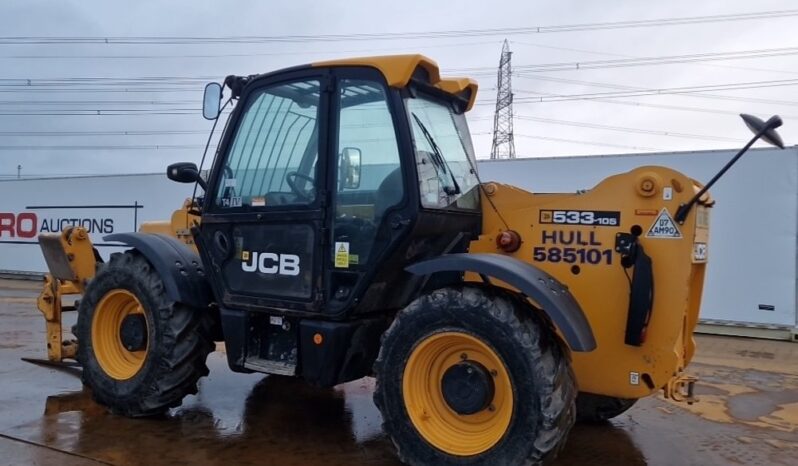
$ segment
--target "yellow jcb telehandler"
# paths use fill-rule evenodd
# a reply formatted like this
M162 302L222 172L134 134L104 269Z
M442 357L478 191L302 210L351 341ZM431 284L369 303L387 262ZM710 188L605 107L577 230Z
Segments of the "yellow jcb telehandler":
M757 136L706 187L673 169L649 166L607 178L591 190L572 194L533 194L509 185L479 181L465 114L474 104L478 85L468 78L444 79L434 61L418 54L321 62L260 75L226 77L224 86L212 82L205 88L203 116L217 121L223 107L233 105L207 178L193 162L169 165L166 176L175 181L195 184L195 195L168 221L143 224L139 232L108 235L103 239L129 247L104 262L81 227L39 237L50 271L38 304L48 324L48 353L50 360L77 359L96 400L124 416L149 416L179 405L207 372L206 357L222 340L231 370L301 377L311 384L331 386L366 376L377 377L374 399L401 460L409 464L537 464L556 456L576 419L597 420L615 417L641 398L663 390L666 397L692 402L692 380L684 371L696 351L692 334L697 322L707 257L710 199L707 189L759 136L780 146L778 116L766 122L744 115ZM62 296L80 294L75 340L62 339Z

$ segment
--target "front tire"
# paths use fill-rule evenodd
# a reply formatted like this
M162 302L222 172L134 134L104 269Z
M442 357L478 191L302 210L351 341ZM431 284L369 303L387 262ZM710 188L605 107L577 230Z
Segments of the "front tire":
M375 365L377 381L374 399L383 416L384 429L394 442L401 460L410 465L435 464L533 465L553 459L564 443L575 417L574 401L577 391L567 352L556 338L552 329L536 318L531 309L521 301L507 294L474 287L440 289L419 298L399 313L383 338L381 350Z
M173 301L167 296L162 280L146 258L134 251L113 254L110 261L103 265L90 283L80 303L77 326L78 348L77 358L83 367L83 382L91 388L95 400L108 407L115 413L133 417L156 415L180 404L186 395L196 393L199 378L208 374L206 359L215 346L211 337L212 319L208 311L192 308Z

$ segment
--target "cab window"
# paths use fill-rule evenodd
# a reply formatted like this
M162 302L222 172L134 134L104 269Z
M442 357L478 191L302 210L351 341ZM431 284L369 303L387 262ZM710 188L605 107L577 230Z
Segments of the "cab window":
M307 80L269 87L255 92L248 99L222 171L215 202L218 207L226 208L247 207L263 207L312 204L316 197L316 164L318 156L318 118L320 95L320 83L316 80Z
M375 81L352 79L341 79L338 91L339 120L337 158L337 176L335 204L334 237L339 249L343 245L349 251L347 264L335 263L337 268L348 268L364 265L372 254L376 243L389 237L381 227L391 209L402 202L404 194L399 152L393 120L389 108L385 88Z
M406 99L407 111L413 134L421 202L423 207L438 209L459 209L474 210L479 208L478 180L475 171L475 157L464 115L460 113L456 113L450 105L420 95Z

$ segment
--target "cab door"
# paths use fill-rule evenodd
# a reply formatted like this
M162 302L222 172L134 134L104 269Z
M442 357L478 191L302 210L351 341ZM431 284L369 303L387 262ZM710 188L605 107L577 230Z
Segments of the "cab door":
M378 294L387 295L386 283L373 283L373 278L379 270L387 266L386 259L399 242L415 214L414 204L405 188L412 166L407 159L413 155L408 146L402 147L401 131L403 120L399 92L387 86L383 77L377 70L364 68L338 68L334 70L335 82L331 105L332 114L330 136L332 154L330 176L331 206L329 218L330 236L326 274L329 292L326 312L333 314L345 313L358 303L368 288L374 288Z
M216 294L224 307L242 309L275 309L317 312L322 304L321 243L326 240L323 234L325 221L327 124L325 116L329 105L328 78L323 72L309 69L269 79L260 78L244 90L222 142L221 151L213 168L198 238L203 260L209 267Z

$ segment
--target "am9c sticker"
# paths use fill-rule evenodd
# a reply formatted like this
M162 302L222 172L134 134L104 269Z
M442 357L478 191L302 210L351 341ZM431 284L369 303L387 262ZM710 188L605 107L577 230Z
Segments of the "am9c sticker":
M616 227L620 225L620 212L616 211L596 211L574 210L540 210L539 223L546 224L583 225L594 226L605 226Z

